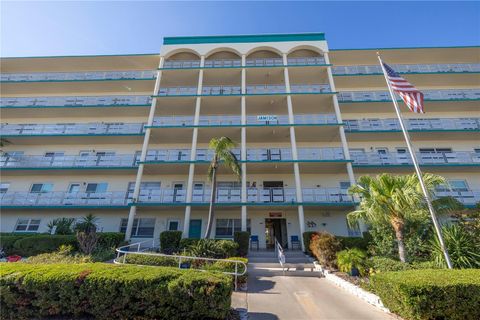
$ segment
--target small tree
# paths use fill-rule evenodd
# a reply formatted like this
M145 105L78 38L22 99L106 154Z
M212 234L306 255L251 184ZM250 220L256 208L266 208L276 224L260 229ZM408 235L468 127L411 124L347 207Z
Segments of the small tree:
M49 222L47 226L48 226L48 233L52 233L54 228L55 227L56 227L55 232L55 234L62 235L66 235L73 234L73 225L75 221L75 218L68 218L64 217L62 218L57 218Z
M404 229L407 221L419 219L428 215L425 203L425 199L421 189L419 181L416 175L395 176L388 174L382 174L376 177L364 176L359 178L357 185L352 186L349 190L350 193L359 196L361 200L359 207L356 211L349 213L347 217L350 225L356 225L359 220L363 220L373 225L381 225L387 223L393 228L397 242L399 259L403 262L406 262L404 238ZM423 179L427 189L431 194L435 187L446 182L444 178L440 176L429 174L424 174Z
M76 234L80 249L86 254L91 254L94 250L96 246L98 240L98 236L96 232L97 228L96 223L98 219L92 214L88 214L87 216L83 217L81 221L75 225Z
M239 180L241 179L241 168L235 154L231 151L237 144L228 137L221 137L219 138L212 138L208 147L214 151L214 155L208 169L208 180L212 183L210 203L207 226L204 238L209 238L210 236L214 218L214 208L216 196L217 171L220 162L226 167L232 171Z

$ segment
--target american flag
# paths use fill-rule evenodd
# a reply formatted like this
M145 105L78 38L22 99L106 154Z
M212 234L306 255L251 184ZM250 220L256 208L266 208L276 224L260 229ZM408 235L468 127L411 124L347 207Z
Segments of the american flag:
M424 94L415 88L415 87L402 77L388 65L384 62L383 65L387 73L387 77L391 87L402 99L411 111L418 113L424 113Z

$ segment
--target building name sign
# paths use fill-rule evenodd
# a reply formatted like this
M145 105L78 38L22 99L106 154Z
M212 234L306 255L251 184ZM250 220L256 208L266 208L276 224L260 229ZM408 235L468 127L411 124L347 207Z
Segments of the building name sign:
M277 121L277 115L257 115L257 121Z
M282 212L269 212L269 217L272 218L281 218L282 216Z

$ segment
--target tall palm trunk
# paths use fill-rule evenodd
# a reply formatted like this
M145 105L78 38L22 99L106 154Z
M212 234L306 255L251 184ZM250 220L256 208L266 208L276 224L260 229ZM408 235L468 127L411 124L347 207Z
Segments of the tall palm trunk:
M214 161L214 162L212 170L212 177L211 182L212 180L211 194L207 226L204 238L208 239L210 236L214 218L214 207L216 196L216 175L217 165L216 155Z
M405 254L404 235L404 222L399 219L396 219L392 221L392 225L395 231L396 240L397 240L399 258L401 262L406 262Z

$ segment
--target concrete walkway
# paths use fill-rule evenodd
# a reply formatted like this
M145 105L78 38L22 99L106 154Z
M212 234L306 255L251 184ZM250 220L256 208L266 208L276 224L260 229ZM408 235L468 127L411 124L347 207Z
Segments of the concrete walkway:
M276 272L251 268L249 272L248 283L248 293L246 297L248 309L248 319L255 320L279 320L336 319L340 320L357 319L386 319L391 320L397 318L381 311L373 306L337 287L323 278L316 277L294 276L283 276Z

